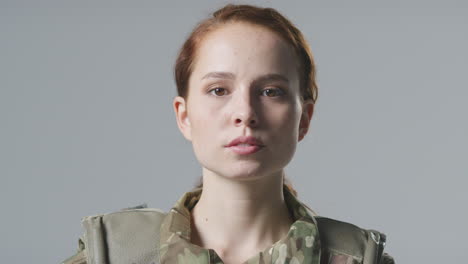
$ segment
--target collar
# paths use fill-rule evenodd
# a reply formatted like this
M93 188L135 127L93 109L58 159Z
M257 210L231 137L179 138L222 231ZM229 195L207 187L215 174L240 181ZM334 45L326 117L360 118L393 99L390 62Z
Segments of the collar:
M289 230L287 235L263 251L251 257L246 263L252 264L269 263L293 263L318 264L320 260L320 242L317 225L313 212L293 195L291 193L285 185L283 185L284 198L289 211L294 221ZM203 248L190 242L190 211L200 199L202 188L197 188L184 194L169 211L161 226L160 233L160 264L179 263L210 264L219 264L224 263L213 249L209 249Z

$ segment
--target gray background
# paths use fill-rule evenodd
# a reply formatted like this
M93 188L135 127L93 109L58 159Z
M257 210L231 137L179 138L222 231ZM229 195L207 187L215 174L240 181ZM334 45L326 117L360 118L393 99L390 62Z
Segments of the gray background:
M80 217L110 211L146 202L167 211L183 193L193 186L201 173L190 146L178 131L171 105L175 90L172 73L176 52L195 23L226 2L222 1L127 1L0 1L0 176L1 233L0 246L2 263L57 263L74 253L81 232ZM253 1L249 3L274 7L291 19L304 32L312 47L318 68L319 98L310 133L303 141L287 171L302 200L321 214L385 232L388 236L387 250L401 263L463 263L468 258L467 229L468 124L467 120L468 6L466 1L293 1Z

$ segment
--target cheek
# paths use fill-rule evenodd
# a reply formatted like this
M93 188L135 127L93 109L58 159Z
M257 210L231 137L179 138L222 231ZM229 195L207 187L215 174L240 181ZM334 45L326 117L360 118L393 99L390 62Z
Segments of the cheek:
M297 108L295 104L284 104L286 105L281 105L273 107L266 111L269 113L266 115L269 123L273 126L282 131L289 130L293 130L298 128L295 127L298 127L300 118L300 109Z
M197 103L196 105L201 107L193 108L189 110L189 117L191 124L192 143L194 144L194 147L207 148L219 139L221 135L222 131L221 127L224 121L223 120L222 111L215 106L205 103Z
M227 112L225 111L227 106L227 102L222 100L215 100L201 96L194 96L193 100L188 110L190 118L192 124L192 128L196 129L197 131L204 130L205 133L213 133L212 129L220 126L225 124L227 116Z
M280 153L288 156L293 154L295 150L298 139L299 131L300 115L300 111L296 104L289 104L284 107L277 107L276 112L272 112L270 119L271 136L272 142L277 142L274 144L275 152Z

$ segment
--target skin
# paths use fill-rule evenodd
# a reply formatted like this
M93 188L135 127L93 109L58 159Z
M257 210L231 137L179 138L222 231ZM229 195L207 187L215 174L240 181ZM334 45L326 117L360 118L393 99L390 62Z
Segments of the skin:
M191 141L195 155L202 167L203 181L203 191L199 201L192 211L192 227L191 242L200 246L214 249L225 263L240 263L245 261L271 245L286 235L293 221L290 217L283 196L282 184L285 166L289 163L295 152L297 143L304 137L308 130L313 111L313 103L309 101L302 102L300 98L299 79L297 68L297 58L292 48L276 34L262 27L242 22L236 22L223 25L206 35L198 49L192 74L189 80L188 98L175 97L173 103L179 129L186 139ZM262 140L264 147L258 152L247 155L239 155L224 146L239 136L254 136Z

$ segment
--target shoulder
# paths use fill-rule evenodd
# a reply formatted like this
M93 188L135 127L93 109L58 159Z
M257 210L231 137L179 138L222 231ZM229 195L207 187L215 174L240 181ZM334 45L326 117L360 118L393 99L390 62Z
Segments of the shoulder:
M366 229L350 223L334 219L321 216L314 216L318 227L320 239L322 247L329 258L340 255L347 256L351 256L358 260L365 261L362 263L395 263L387 261L392 258L383 252L386 242L386 236L384 233L371 229ZM388 262L381 262L385 260Z
M139 206L135 206L137 207L132 207L123 209L116 211L107 213L88 216L83 217L81 221L82 224L85 229L87 224L94 224L97 220L103 224L110 224L115 221L120 222L125 222L131 226L136 225L141 221L150 220L158 220L163 218L166 214L163 210L156 208L150 208Z
M83 242L83 238L80 238L78 241L78 249L76 253L70 257L61 262L61 264L86 264L86 251L85 246Z
M149 236L145 234L159 234L159 226L166 214L163 210L155 208L147 208L145 204L133 207L127 208L112 212L101 214L82 217L81 224L84 229L84 233L79 242L79 248L77 253L71 257L63 261L62 264L80 264L93 263L94 258L98 258L103 252L96 252L95 249L117 252L125 252L120 250L122 245L127 245L129 241L138 242L139 245L146 245L141 248L156 247L159 241L154 239L154 236ZM116 256L120 258L125 256Z
M321 240L326 244L330 246L338 247L342 244L353 244L357 251L358 250L364 248L366 243L369 238L378 243L385 243L386 238L384 234L379 232L375 230L370 230L359 227L357 225L339 220L321 216L316 216L315 218L318 227Z
M61 262L61 264L85 264L87 263L86 256L86 251L84 248L83 250L79 250L79 252L78 252L74 255Z

